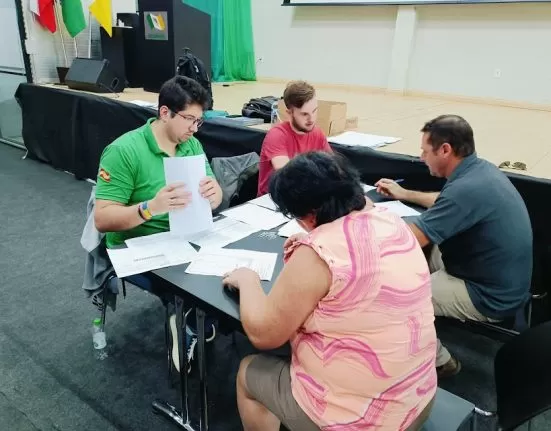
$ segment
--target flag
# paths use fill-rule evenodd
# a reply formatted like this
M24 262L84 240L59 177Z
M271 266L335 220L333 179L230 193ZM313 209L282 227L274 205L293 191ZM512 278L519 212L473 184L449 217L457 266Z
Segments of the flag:
M112 21L111 0L95 0L89 7L90 12L110 36L112 36Z
M63 20L67 29L68 33L74 38L78 34L86 28L86 22L81 1L82 0L61 0L62 14Z
M38 8L38 13L35 12L37 20L44 28L48 29L51 33L55 33L57 29L54 7L54 0L38 0L34 5L31 0L30 8L36 7L37 2Z
M155 28L156 30L163 31L165 28L165 24L162 16L160 15L155 15L151 13L149 13L147 19L148 23L150 26L150 28Z

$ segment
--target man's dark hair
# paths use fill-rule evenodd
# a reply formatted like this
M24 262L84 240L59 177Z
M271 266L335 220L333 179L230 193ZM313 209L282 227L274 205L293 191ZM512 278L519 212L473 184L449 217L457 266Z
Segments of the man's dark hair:
M340 156L323 152L311 152L301 154L290 161L281 169L273 174L270 182L269 191L274 202L283 215L299 218L312 214L316 215L316 226L331 222L354 211L364 209L366 202L358 172L354 169Z
M203 110L207 110L209 97L208 92L196 81L187 77L178 75L165 82L162 86L159 92L158 103L158 110L162 106L167 106L173 116L178 112L186 109L189 105L196 104L201 106Z
M428 141L436 152L444 143L448 143L458 157L467 157L475 152L475 147L473 130L467 121L463 118L457 115L442 115L424 124L421 130L424 133L428 133Z
M313 86L304 81L293 81L288 84L284 92L283 99L287 108L289 109L294 108L302 108L304 104L308 102L314 98L316 94L315 90Z

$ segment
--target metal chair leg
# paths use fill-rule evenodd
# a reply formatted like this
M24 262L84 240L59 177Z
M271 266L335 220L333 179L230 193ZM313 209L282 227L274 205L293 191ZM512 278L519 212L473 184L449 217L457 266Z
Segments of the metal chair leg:
M107 299L108 289L104 287L102 294L102 300L101 319L102 329L105 330L106 313L107 309Z

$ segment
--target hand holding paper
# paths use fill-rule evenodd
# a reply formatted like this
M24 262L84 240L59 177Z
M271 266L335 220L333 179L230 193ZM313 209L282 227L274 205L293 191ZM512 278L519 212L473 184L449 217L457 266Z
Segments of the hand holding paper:
M170 211L183 208L190 203L192 197L191 193L186 190L184 182L175 182L164 187L158 192L154 199L149 202L149 209L153 215L158 215L165 214Z

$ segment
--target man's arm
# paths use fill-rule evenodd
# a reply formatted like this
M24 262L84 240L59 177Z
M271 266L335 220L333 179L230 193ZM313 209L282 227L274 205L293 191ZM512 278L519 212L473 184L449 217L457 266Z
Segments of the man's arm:
M279 347L288 341L313 311L319 302L328 293L332 278L331 273L326 263L308 246L299 246L285 265L268 296L264 292L259 282L254 284L240 286L240 305L241 321L248 337L254 346L260 349L271 349Z
M96 228L99 232L113 232L129 230L145 222L145 218L141 216L140 207L141 204L129 205L119 202L103 199L96 199L94 219ZM188 204L191 198L190 193L185 191L184 185L180 183L176 183L164 187L158 192L154 199L150 200L147 204L149 212L154 216L167 213L168 211L183 208Z
M386 197L393 198L398 200L405 201L427 208L431 207L435 204L436 200L440 194L439 192L419 192L405 189L394 181L390 179L383 178L376 183L377 191L379 193Z
M423 248L431 243L429 239L421 229L416 225L412 223L409 223L408 226L416 238L421 248Z
M288 156L276 156L271 159L271 163L274 170L276 171L284 167L290 160Z

